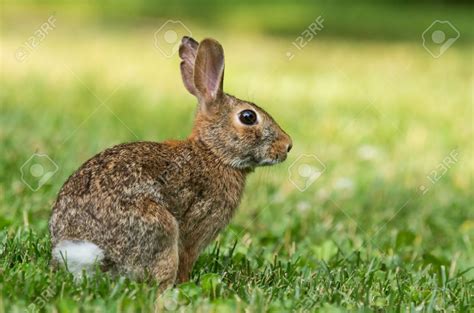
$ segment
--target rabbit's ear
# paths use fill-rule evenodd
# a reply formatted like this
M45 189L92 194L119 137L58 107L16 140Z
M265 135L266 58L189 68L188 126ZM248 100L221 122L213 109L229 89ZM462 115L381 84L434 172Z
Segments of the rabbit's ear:
M204 39L199 45L195 61L194 72L194 85L198 93L199 100L205 103L210 103L222 96L223 92L222 87L223 87L224 65L224 52L222 47L216 40L210 39Z
M183 82L187 90L193 95L198 96L197 91L194 84L194 76L193 74L194 70L194 66L199 44L194 39L190 37L184 36L182 39L181 44L179 48L179 55L182 60L180 64L181 73Z

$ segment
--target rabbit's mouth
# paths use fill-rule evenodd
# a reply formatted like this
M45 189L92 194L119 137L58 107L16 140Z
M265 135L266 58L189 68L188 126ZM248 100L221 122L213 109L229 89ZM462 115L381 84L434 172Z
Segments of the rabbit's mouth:
M274 157L270 157L260 158L253 156L245 157L247 158L233 160L231 163L232 166L239 168L252 168L260 166L269 166L277 164L282 162L286 160L287 156L287 154L282 154Z
M267 158L262 160L257 164L260 166L268 166L277 164L282 162L286 159L286 155L282 157L278 157L273 159Z
M288 152L286 151L276 151L272 149L269 150L271 151L268 151L258 160L257 165L260 166L268 166L277 164L282 162L286 160L287 158Z

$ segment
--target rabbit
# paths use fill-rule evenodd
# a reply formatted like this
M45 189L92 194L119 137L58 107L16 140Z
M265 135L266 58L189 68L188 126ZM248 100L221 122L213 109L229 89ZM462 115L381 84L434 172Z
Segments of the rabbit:
M184 85L188 92L197 98L198 106L191 134L184 140L171 140L160 143L154 142L136 142L121 144L105 150L85 162L63 185L53 206L49 227L52 243L52 266L63 264L77 277L92 270L94 265L103 270L138 279L150 278L157 281L161 290L189 280L193 265L202 251L230 221L241 199L247 175L257 167L276 164L285 160L292 146L292 139L264 110L253 103L242 100L223 92L224 54L222 46L214 39L204 39L200 43L189 37L183 37L179 48L180 68Z

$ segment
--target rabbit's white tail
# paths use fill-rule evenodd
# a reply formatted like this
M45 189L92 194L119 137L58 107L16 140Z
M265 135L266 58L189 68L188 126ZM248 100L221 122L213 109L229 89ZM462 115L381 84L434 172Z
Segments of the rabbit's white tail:
M93 243L88 241L68 240L63 240L56 245L52 251L52 256L61 264L66 264L68 270L74 275L75 279L81 279L84 271L87 274L92 274L95 262L101 262L104 258L104 254L103 250Z

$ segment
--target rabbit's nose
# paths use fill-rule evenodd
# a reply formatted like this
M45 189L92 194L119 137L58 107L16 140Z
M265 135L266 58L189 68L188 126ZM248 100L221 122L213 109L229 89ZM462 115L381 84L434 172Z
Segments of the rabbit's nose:
M287 152L291 152L289 151L291 150L293 145L291 144L293 143L291 143L287 145Z

